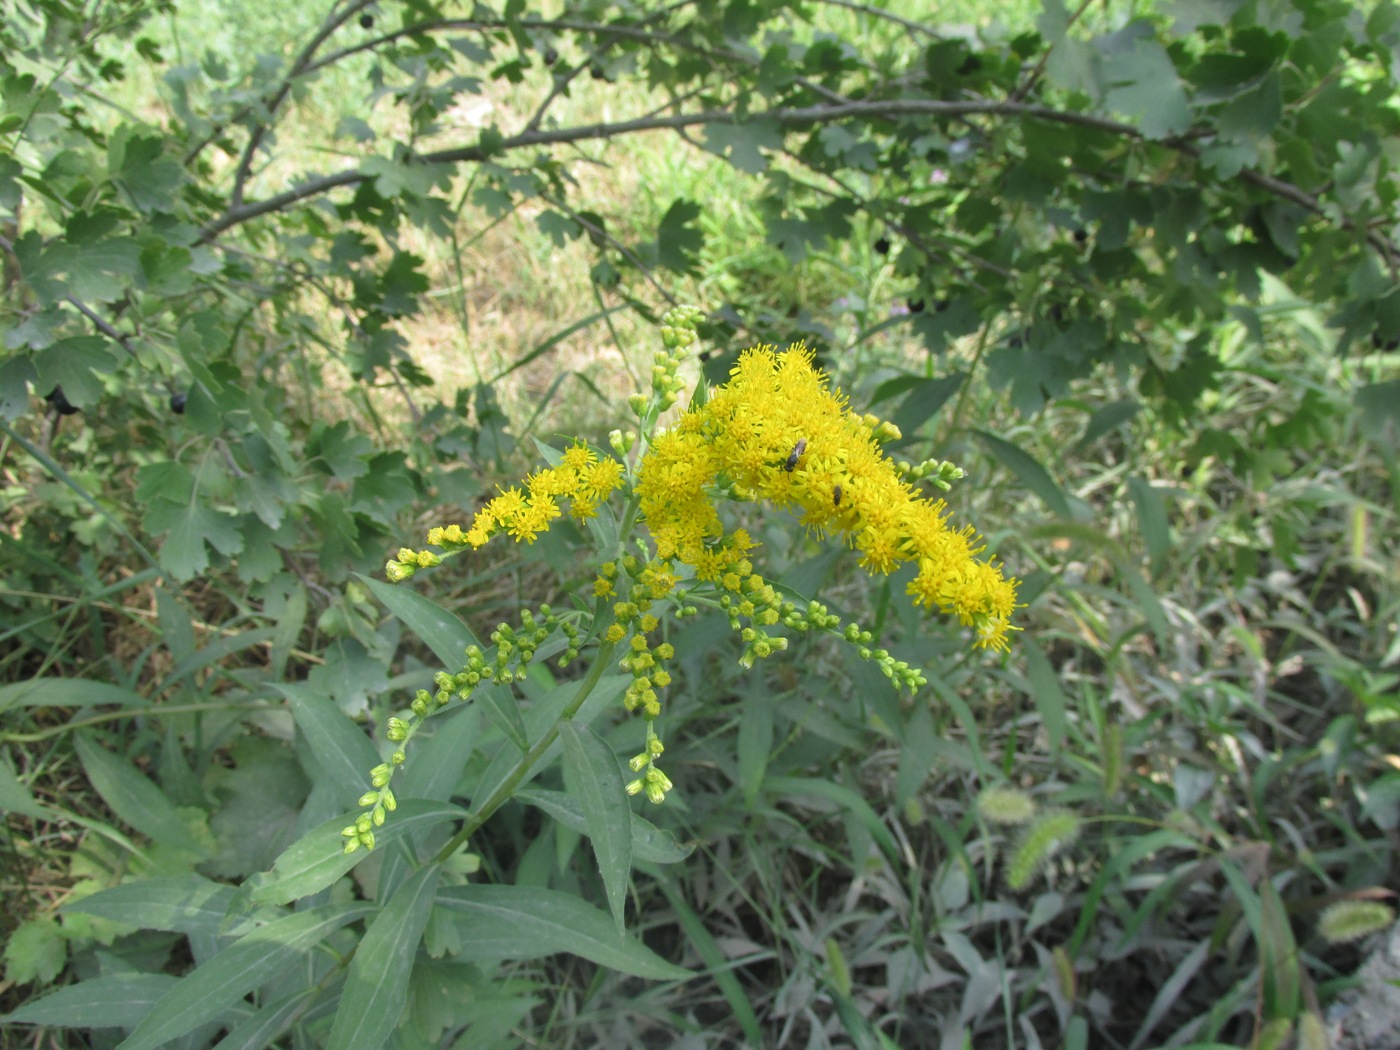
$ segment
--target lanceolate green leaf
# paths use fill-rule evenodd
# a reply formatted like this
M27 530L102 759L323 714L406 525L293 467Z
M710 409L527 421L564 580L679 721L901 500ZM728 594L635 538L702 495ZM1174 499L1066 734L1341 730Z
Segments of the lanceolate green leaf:
M139 928L180 932L190 934L218 932L235 893L234 887L210 881L198 875L191 875L142 879L121 884L64 906L64 911L90 914Z
M367 787L368 771L379 762L379 757L364 731L354 722L328 697L304 685L280 682L276 687L287 698L296 721L321 767L344 797L350 799Z
M92 786L122 821L153 839L195 853L200 853L202 848L189 832L175 807L155 785L128 762L106 750L90 734L79 733L74 736L75 746Z
M88 707L96 705L118 705L124 707L149 707L150 701L129 689L110 683L77 678L59 678L45 677L32 679L0 687L0 713L13 706L32 707Z
M440 866L428 865L405 881L370 925L352 961L329 1042L329 1050L375 1050L382 1046L396 1025L401 1012L415 956L434 901Z
M616 757L611 748L588 726L570 721L560 726L564 747L564 768L565 782L571 795L579 800L584 813L587 829L619 935L623 935L626 895L632 860L631 811Z
M41 999L23 1006L0 1019L6 1024L27 1024L68 1028L130 1028L138 1025L178 982L178 978L164 974L127 973L94 978L61 989Z
M978 431L977 436L998 459L1014 473L1023 484L1040 498L1054 514L1064 519L1073 518L1070 504L1063 491L1040 462L1017 446L989 433Z
M155 1050L215 1017L337 929L374 912L372 904L332 904L285 916L248 934L181 979L159 1002L121 1045L119 1050Z
M454 672L464 665L466 648L477 643L472 633L455 614L413 590L406 584L391 584L365 576L358 576L379 600L420 639L430 648L447 671Z
M634 859L641 862L667 864L677 863L694 853L694 846L683 846L667 831L632 812L631 817L631 832L632 852ZM579 832L586 832L588 826L579 800L564 792L532 788L518 791L514 797L546 812L566 827Z
M262 873L246 881L239 893L253 903L280 904L317 892L333 883L368 855L364 851L348 854L343 853L341 830L354 820L353 815L345 815L326 822L313 829L292 845L278 858L270 872ZM376 832L377 844L387 844L405 835L466 815L461 808L447 803L403 800L389 822Z
M624 973L656 980L687 980L693 974L668 962L631 937L619 937L610 916L570 894L538 887L481 885L470 885L440 890L437 903L452 913L464 948L458 958L474 961L536 958L565 951Z

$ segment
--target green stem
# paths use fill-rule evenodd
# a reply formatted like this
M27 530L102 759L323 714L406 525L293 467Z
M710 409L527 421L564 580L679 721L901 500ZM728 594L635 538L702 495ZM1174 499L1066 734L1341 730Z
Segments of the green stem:
M471 837L500 806L510 799L521 782L558 738L561 724L573 718L601 679L610 662L616 646L612 642L604 642L600 647L588 675L581 682L578 690L558 718L542 736L521 758L511 772L484 802L473 808L462 828L442 848L435 857L433 863L444 863Z
M0 733L0 741L13 743L41 741L79 729L111 721L140 717L160 717L172 715L241 708L246 708L250 711L270 709L273 705L218 702L172 705L156 705L103 713L41 731L27 733L19 732Z

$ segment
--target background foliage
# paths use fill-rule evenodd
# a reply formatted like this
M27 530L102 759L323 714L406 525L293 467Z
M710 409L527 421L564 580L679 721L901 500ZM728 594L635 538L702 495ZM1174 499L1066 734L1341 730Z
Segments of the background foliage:
M1372 907L1395 882L1397 533L1396 61L1400 8L1335 0L1197 0L979 12L841 0L440 5L363 0L280 9L126 0L16 0L0 27L0 209L5 357L0 369L1 806L6 812L6 1031L132 1045L674 1045L1131 1045L1305 1041L1349 981ZM862 619L933 681L913 704L821 644L741 674L723 624L700 619L672 638L682 667L665 728L678 792L637 832L625 940L614 933L574 779L553 766L445 866L427 865L504 737L470 707L444 718L413 770L391 846L351 871L316 865L380 751L368 735L470 637L579 587L578 539L567 534L443 571L427 605L373 579L388 552L456 516L564 435L606 433L649 364L654 316L680 299L709 306L707 375L719 377L742 346L806 337L854 399L900 424L910 457L956 458L975 478L952 495L1025 582L1025 634L999 667L913 617L896 585L870 589L787 520L757 522L770 576ZM536 722L568 682L537 671L517 697ZM1040 816L1028 826L1000 823L1028 795ZM620 719L600 704L592 726L609 744Z

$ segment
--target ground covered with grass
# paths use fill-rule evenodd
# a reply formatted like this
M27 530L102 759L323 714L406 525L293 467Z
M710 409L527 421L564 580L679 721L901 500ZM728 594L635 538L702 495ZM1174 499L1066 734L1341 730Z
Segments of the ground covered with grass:
M476 5L472 11L362 0L299 7L23 0L0 30L0 252L5 260L0 384L0 890L0 1045L67 1047L1088 1047L1361 1045L1362 963L1392 927L1400 805L1400 534L1396 490L1400 392L1395 77L1400 21L1390 4L1005 5L993 21L976 5L813 3ZM911 534L873 556L881 514L862 487L881 456L899 500L945 509L1018 586L1006 648L991 606L957 605L958 577L929 590L931 547ZM745 347L803 345L845 401L779 401L724 385ZM708 533L661 550L687 519L656 492L715 509ZM645 458L674 426L695 455Z

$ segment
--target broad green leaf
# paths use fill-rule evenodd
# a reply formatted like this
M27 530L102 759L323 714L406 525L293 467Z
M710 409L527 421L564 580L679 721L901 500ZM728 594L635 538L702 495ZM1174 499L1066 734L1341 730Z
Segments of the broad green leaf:
M363 849L347 855L343 851L342 829L354 821L354 813L329 820L313 829L285 850L269 872L258 874L246 881L238 894L256 904L281 904L309 895L331 885L367 855ZM457 806L444 803L404 799L382 828L376 830L376 850L406 834L465 816L465 811Z
M111 809L122 821L156 841L201 855L205 849L191 834L175 807L155 784L143 775L130 763L106 750L90 734L81 732L74 735L74 744L90 783Z
M157 1004L120 1046L120 1050L154 1050L220 1015L223 1011L336 930L374 912L372 904L331 904L301 912L290 914L257 929L220 951L217 955L182 978Z
M401 885L368 928L352 960L329 1041L329 1050L378 1050L397 1024L420 941L434 902L440 867L432 864L415 873Z
M656 244L657 258L661 265L678 274L695 272L698 257L705 245L705 232L695 221L701 217L702 209L698 204L685 198L679 198L673 202L662 217L658 226Z
M1048 742L1052 750L1058 750L1062 745L1065 737L1067 704L1065 695L1054 669L1043 652L1033 640L1027 639L1024 649L1032 695L1046 731Z
M617 934L611 916L570 894L540 887L471 885L444 889L438 893L438 905L451 911L464 947L460 959L472 961L536 958L562 952L572 953L617 971L656 980L685 980L695 975L668 962L634 939Z
M1160 139L1186 130L1191 125L1191 117L1183 84L1165 48L1157 40L1138 38L1129 48L1113 51L1105 56L1101 75L1108 86L1103 100L1106 107L1136 119L1139 130L1149 139Z
M985 431L973 431L989 451L1016 475L1023 485L1038 496L1055 515L1067 520L1072 520L1074 516L1065 494L1043 465L1032 456L1017 446Z
M632 813L631 818L631 831L632 853L635 861L666 864L676 863L690 856L695 847L680 845L669 832ZM578 799L564 792L533 788L516 792L515 798L544 811L567 828L585 834L587 826L582 807Z
M782 130L773 120L751 119L734 123L711 123L704 126L704 148L708 151L726 158L730 164L742 171L756 175L767 170L768 162L763 150L781 151L784 144Z
M424 799L434 801L447 801L461 781L464 759L469 755L481 731L480 716L473 705L456 704L430 717L415 736L412 749L403 768L401 785L397 793L405 799ZM483 686L477 692L503 687Z
M368 787L369 770L379 764L379 757L365 732L328 697L300 684L278 682L275 686L287 699L297 724L321 767L332 782L345 796L347 803Z
M197 495L190 502L178 504L159 498L151 504L143 519L143 524L151 533L166 533L160 549L161 562L177 579L188 580L208 569L209 559L206 543L228 557L241 551L243 541L236 517L202 503Z
M208 880L198 875L190 875L142 879L121 884L65 905L62 911L89 914L139 928L178 932L188 934L217 933L227 914L235 892L233 887Z
M1259 884L1260 908L1259 925L1256 931L1259 941L1260 961L1263 972L1264 1016L1265 1020L1291 1020L1296 1017L1300 1005L1302 978L1299 951L1284 904L1272 882L1266 876Z
M1080 450L1137 416L1142 409L1142 403L1133 399L1122 399L1102 405L1090 418L1086 425L1084 433L1074 447L1075 452Z
M900 430L905 440L912 439L923 425L957 392L967 378L965 373L958 372L935 379L919 379L914 382L891 420Z
M564 747L564 777L569 793L581 803L589 836L619 935L624 933L626 896L632 861L631 810L616 756L610 747L588 726L570 720L559 727Z
M380 602L434 652L447 671L454 672L464 666L466 648L477 643L472 633L455 614L402 584L396 585L359 575Z
M896 782L896 801L901 807L920 790L926 782L937 760L939 737L929 706L920 704L912 711L904 731L901 745L898 774Z
M110 344L99 336L74 336L55 343L35 356L34 363L38 373L38 386L44 394L60 384L69 403L81 408L96 405L102 396L103 387L98 375L115 371L116 363L108 348Z
M61 989L41 999L23 1006L0 1019L6 1024L25 1024L72 1028L131 1028L137 1025L178 982L178 978L163 974L124 973L88 979Z
M54 981L67 963L67 943L58 922L48 913L24 920L11 932L4 951L5 977L8 982L21 985L33 982L46 984Z

